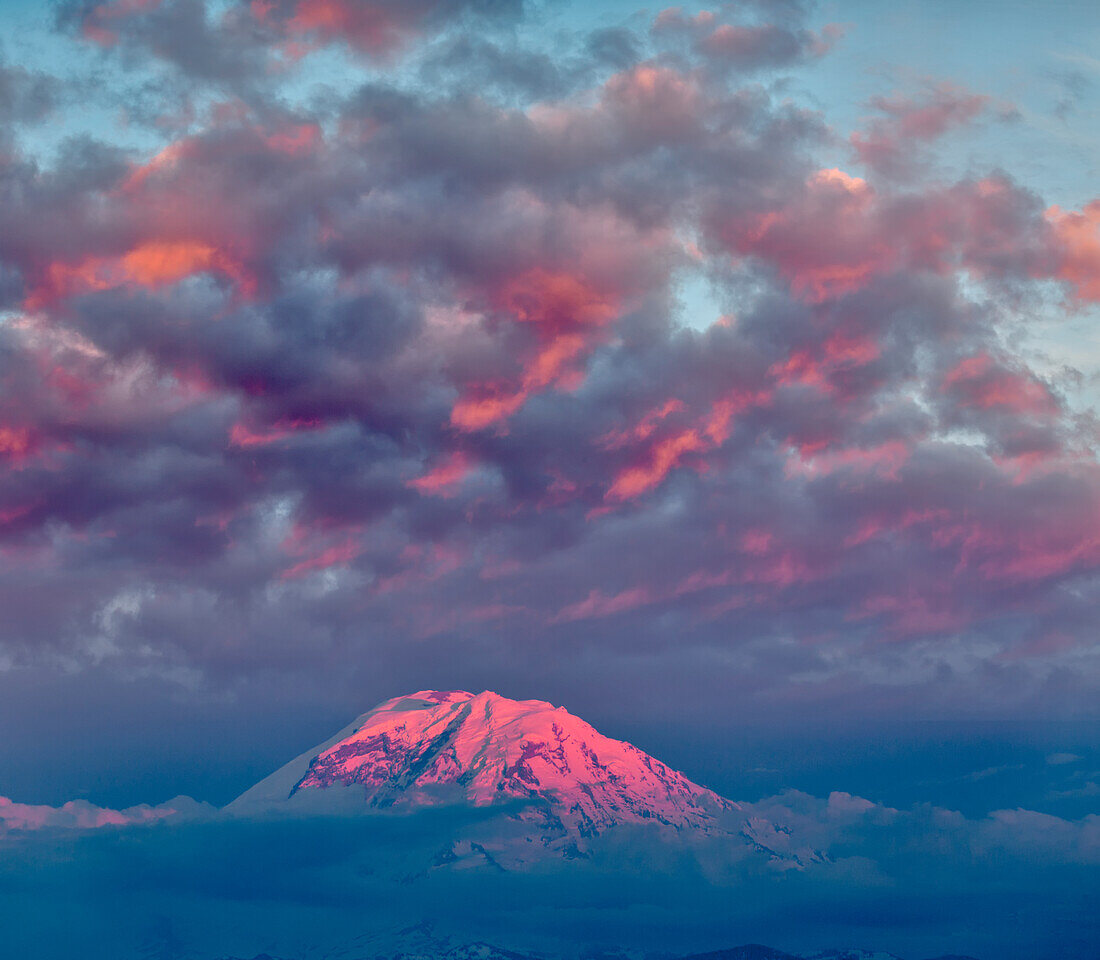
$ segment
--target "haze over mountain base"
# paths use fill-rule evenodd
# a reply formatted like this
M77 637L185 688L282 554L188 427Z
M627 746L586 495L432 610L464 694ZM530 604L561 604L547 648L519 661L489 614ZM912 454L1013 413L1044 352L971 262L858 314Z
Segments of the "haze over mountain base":
M570 958L595 950L676 955L753 941L807 954L835 945L888 950L907 960L956 953L988 960L1093 959L1100 936L1095 917L1096 866L1043 867L1038 857L990 858L972 865L928 850L903 850L916 839L892 834L857 846L860 852L829 868L777 874L750 868L715 879L687 855L673 863L653 863L649 850L622 845L618 863L571 861L528 874L484 868L417 870L453 830L470 827L470 818L432 811L411 817L315 818L260 821L229 819L24 837L6 849L0 872L0 919L12 957L67 957L78 943L80 960L121 960L132 957L208 960L225 955L250 958L262 953L290 960L387 957L403 952L403 929L429 921L437 933L459 943L487 941L509 949ZM376 942L376 948L361 949L362 938Z
M422 691L388 701L271 775L222 810L181 798L164 805L113 811L78 802L57 808L0 802L0 913L14 957L63 957L78 942L81 960L252 958L261 954L294 960L444 957L460 946L484 941L518 953L568 959L608 953L665 960L751 941L806 956L833 945L885 951L908 960L954 953L990 960L1093 960L1100 938L1095 892L1100 874L1100 817L1071 821L1023 810L998 811L978 820L927 804L901 811L837 791L824 800L793 791L749 804L722 798L629 744L604 737L581 719L541 701L514 701L487 693Z

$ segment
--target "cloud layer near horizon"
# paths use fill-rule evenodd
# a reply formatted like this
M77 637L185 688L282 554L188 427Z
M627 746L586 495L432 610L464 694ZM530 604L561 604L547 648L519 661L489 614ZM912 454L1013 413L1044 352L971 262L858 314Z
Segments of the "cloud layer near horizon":
M14 937L11 948L46 955L80 938L87 957L151 956L168 957L381 955L418 951L425 931L461 942L486 939L508 948L573 957L586 950L633 948L680 954L755 940L802 952L849 943L913 958L951 951L1015 960L1053 953L1072 958L1092 956L1100 936L1090 905L1100 854L1100 818L1071 821L1026 810L999 810L976 820L928 804L901 811L838 791L823 799L790 791L740 807L745 829L782 852L810 849L823 853L794 870L788 860L773 865L736 839L659 837L660 829L620 827L589 843L592 859L563 861L555 855L536 868L506 874L485 866L430 866L458 835L496 835L487 811L440 807L415 813L237 818L180 798L158 807L113 811L82 803L33 808L0 800L0 916Z
M272 673L322 687L371 668L409 675L424 656L481 661L495 678L585 673L597 687L617 676L634 693L651 688L653 671L712 706L734 691L787 708L821 698L980 711L1080 709L1095 701L1100 502L1096 419L1066 401L1078 371L1041 368L1019 346L1021 329L1100 301L1100 205L1061 210L1000 169L948 180L936 172L936 140L969 124L1003 122L1011 108L940 81L873 99L864 129L844 132L786 94L777 77L832 55L844 35L794 2L749 4L739 15L666 10L650 22L560 36L552 56L527 46L524 4L281 0L207 9L200 0L63 4L58 27L144 93L126 100L130 122L163 138L156 154L74 138L47 164L8 137L0 154L0 598L2 663L103 669L221 689ZM0 65L0 115L28 131L72 95L60 80ZM327 57L353 71L301 94L310 65Z

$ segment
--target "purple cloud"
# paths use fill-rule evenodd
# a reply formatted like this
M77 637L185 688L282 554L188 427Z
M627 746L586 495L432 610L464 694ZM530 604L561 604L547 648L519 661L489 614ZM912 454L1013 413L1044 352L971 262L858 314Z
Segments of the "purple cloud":
M1100 561L1100 488L1093 421L1070 408L1064 384L1005 336L1021 301L1056 311L1096 301L1096 216L1051 207L1011 175L990 170L954 181L867 179L833 165L838 136L818 113L744 77L745 70L785 68L828 53L829 40L796 4L760 5L746 22L665 10L648 34L606 30L574 38L563 64L520 75L511 41L476 35L470 23L511 24L519 5L280 3L235 7L217 20L198 3L69 5L62 20L133 62L171 62L178 89L207 91L188 125L151 156L91 142L72 142L46 167L11 149L0 158L10 198L0 214L0 288L8 314L0 330L0 547L3 651L15 663L101 664L221 686L263 669L329 677L341 662L378 658L411 669L427 642L509 664L521 675L545 666L542 644L564 644L608 678L639 654L674 661L720 701L725 685L744 682L776 706L886 692L956 703L1091 702L1096 686L1090 623ZM940 84L925 99L885 98L858 143L874 169L979 113L982 97ZM339 45L391 69L291 109L275 93L316 45ZM681 325L675 300L685 277L707 278L725 314ZM464 66L453 50L478 47L477 61Z

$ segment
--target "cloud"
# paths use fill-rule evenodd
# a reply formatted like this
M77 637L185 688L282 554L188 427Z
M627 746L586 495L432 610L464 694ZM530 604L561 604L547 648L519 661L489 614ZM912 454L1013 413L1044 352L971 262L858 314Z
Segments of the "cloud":
M1097 269L1100 264L1100 203L1093 201L1081 211L1065 212L1056 206L1049 209L1047 215L1052 224L1057 241L1058 250L1055 254L1054 276L1068 282L1074 289L1079 300L1095 302L1100 299L1100 286L1096 282Z
M57 107L62 84L49 75L6 64L0 60L0 119L6 124L33 122L41 120Z
M447 4L434 0L233 0L224 7L201 0L109 0L101 3L88 0L67 0L58 7L57 23L81 39L107 51L123 53L132 64L151 59L162 62L192 81L250 87L263 83L265 74L283 71L313 51L337 44L369 59L390 58L416 40L429 38L453 22L467 16L475 20L513 22L522 11L522 0L466 0Z
M976 119L989 107L990 98L950 83L941 82L929 85L916 97L900 94L873 97L869 104L877 113L865 130L852 132L850 142L859 161L876 173L901 178L913 175L926 160L922 148L954 128L962 126Z
M802 4L749 3L740 6L726 5L718 12L703 10L693 15L686 14L680 6L663 9L654 20L650 31L657 40L685 46L709 68L719 73L730 71L747 72L791 67L825 55L843 35L843 26L830 23L817 33L804 26L807 12ZM731 22L730 15L735 12L749 17Z
M212 813L214 808L199 803L187 797L178 797L171 801L154 806L144 804L122 810L115 810L97 806L84 800L69 801L59 807L18 803L0 796L0 836L43 830L94 830L105 827L125 827L150 824L169 819L186 819Z
M985 768L967 774L963 779L973 782L981 781L1010 771L1023 769L1023 764L1006 764L998 766Z
M1098 676L1090 631L1100 557L1100 479L1092 421L1069 404L1065 380L1026 352L1014 332L1024 305L1047 317L1088 307L1093 298L1092 209L1058 210L1009 173L981 170L957 180L863 176L837 165L836 134L807 102L745 76L827 57L828 39L800 4L760 4L703 18L667 10L646 36L618 26L556 40L564 55L517 72L525 37L499 29L525 13L515 4L235 4L218 14L198 3L68 4L61 21L103 47L109 62L194 102L187 123L162 130L156 151L71 139L48 164L10 150L0 157L10 200L0 210L0 402L0 592L4 664L159 676L222 694L265 672L350 699L370 676L406 676L422 668L428 643L439 669L547 679L582 673L594 688L655 663L708 709L744 684L746 709L930 710L1057 711L1093 703ZM882 137L934 151L936 136L987 109L979 95L933 83L924 94L876 100ZM309 94L306 46L356 62L347 86ZM688 280L709 286L723 320L682 325L677 298Z
M1072 799L1089 798L1100 796L1100 782L1092 780L1087 780L1081 786L1069 788L1064 790L1052 791L1050 795L1056 799Z
M157 948L171 955L296 955L304 950L370 949L373 955L409 946L413 926L461 941L488 940L519 950L563 951L578 943L688 951L753 938L798 951L818 949L836 937L911 956L955 950L1014 959L1057 945L1068 956L1083 956L1100 935L1094 924L1050 925L1050 918L1079 912L1100 859L1096 817L1070 821L1025 810L999 811L975 820L929 805L900 811L840 791L823 798L789 792L748 804L735 814L748 834L766 845L812 846L825 853L796 870L777 870L739 841L735 849L713 840L662 844L646 829L613 831L588 860L554 860L518 874L470 862L452 866L434 856L458 833L495 829L486 812L442 807L412 815L311 815L250 819L207 814L187 820L142 818L98 828L99 815L70 825L72 803L45 815L55 828L5 832L0 914L13 924L14 948L35 942L45 952L67 937L88 936L89 957L128 955ZM641 856L648 869L634 869Z
M1073 753L1063 752L1056 752L1047 755L1046 759L1047 765L1060 766L1076 763L1084 758Z

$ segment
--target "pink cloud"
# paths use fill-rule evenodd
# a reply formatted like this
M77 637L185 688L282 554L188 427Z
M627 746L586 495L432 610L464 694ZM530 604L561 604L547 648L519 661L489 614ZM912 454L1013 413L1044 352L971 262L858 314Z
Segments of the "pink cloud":
M868 597L861 603L861 612L852 614L852 619L868 616L886 615L889 619L891 635L898 637L948 633L961 629L968 621L968 617L962 613L953 609L942 599L923 594L907 592L896 594L886 594Z
M646 439L654 433L660 422L672 414L681 412L686 409L682 401L672 397L659 407L653 409L646 413L640 421L626 430L613 430L599 439L599 444L606 449L617 449L631 443Z
M1057 278L1067 283L1073 288L1078 299L1083 301L1100 302L1100 200L1090 202L1081 212L1063 212L1057 205L1049 208L1046 215L1053 229L1056 242L1056 264L1054 273Z
M278 578L283 581L301 578L308 574L338 567L347 567L363 553L363 547L359 529L336 529L327 524L322 524L312 527L296 522L281 545L284 552L290 556L304 558L288 567L284 568Z
M84 16L81 23L81 30L86 39L105 47L111 47L118 42L118 34L111 26L112 22L120 20L155 9L160 5L161 0L112 0L92 7Z
M18 465L24 461L32 451L34 447L34 441L30 431L24 427L19 427L0 425L0 457L12 464Z
M822 304L867 287L875 278L904 270L927 271L943 274L964 270L978 280L1056 279L1070 286L1080 301L1100 298L1096 277L1100 268L1100 200L1079 213L1065 213L1053 206L1043 219L1028 194L1003 176L996 175L947 187L932 187L912 197L878 192L864 180L833 168L819 170L806 179L802 191L769 208L713 218L713 227L722 244L738 257L751 257L769 263L788 282L793 293L811 304Z
M601 329L617 317L621 308L619 294L580 275L537 267L505 280L491 294L491 305L500 315L532 330L537 344L533 352L522 361L523 367L518 384L490 383L471 384L454 405L451 414L451 423L463 431L475 431L501 423L522 407L529 397L548 388L576 389L583 375L576 364L602 338Z
M399 5L384 5L364 0L299 0L293 7L293 12L284 25L289 34L315 38L321 42L345 41L361 51L372 54L388 52L402 43L410 26L409 19L401 16ZM258 5L253 9L262 16L266 6Z
M245 448L267 446L279 442L302 432L316 430L324 426L320 420L298 418L293 420L279 422L268 427L253 428L244 423L234 423L230 430L229 441L231 446Z
M964 125L982 113L989 103L989 97L973 93L953 84L942 82L930 86L919 98L896 94L890 97L874 97L869 104L883 115L871 121L866 131L853 131L850 141L860 160L872 169L895 174L908 172L914 164L917 145L936 139L952 128Z
M665 437L654 443L648 452L646 463L625 468L615 478L606 495L608 500L619 501L634 498L660 484L671 470L680 464L685 456L705 450L708 445L695 429L689 429Z
M328 547L317 554L281 571L280 578L284 580L296 579L310 573L350 564L361 552L358 545L350 539L344 543Z
M558 623L611 616L650 603L652 599L644 588L632 588L607 597L599 590L592 590L584 600L564 607L552 618L551 622Z
M454 489L473 469L472 463L465 453L456 450L426 473L409 481L406 485L425 495L450 496Z
M618 471L605 495L605 501L614 503L633 499L659 486L671 471L687 462L696 454L702 454L719 448L729 437L733 418L747 409L770 403L770 394L763 392L753 393L735 390L712 404L709 413L697 419L693 427L664 429L650 442L642 444L635 454L632 462ZM686 409L680 401L673 399L646 414L636 426L624 431L616 431L602 438L601 443L606 449L614 449L649 440L667 418L683 413ZM696 462L696 469L706 469L702 460Z
M786 207L730 221L720 228L726 241L736 253L764 258L773 262L790 281L794 292L812 302L820 302L861 288L875 275L894 267L898 257L897 246L875 233L876 194L865 181L835 168L818 170L807 180L803 194Z
M27 298L25 305L28 310L36 310L57 299L87 292L127 286L157 288L172 284L195 274L213 272L232 278L244 293L254 292L255 282L240 263L229 254L201 241L149 240L135 246L119 257L88 257L76 263L55 262L48 266L42 284Z
M962 360L945 375L943 385L960 404L985 410L1002 409L1022 414L1050 417L1059 412L1059 404L1049 388L1028 371L1021 369L1009 369L999 364L986 352Z
M862 448L857 447L824 449L814 445L801 447L786 460L785 473L790 477L800 476L810 478L844 472L859 475L872 473L883 479L897 481L900 468L908 461L911 452L908 444L899 440L891 440L872 447Z

